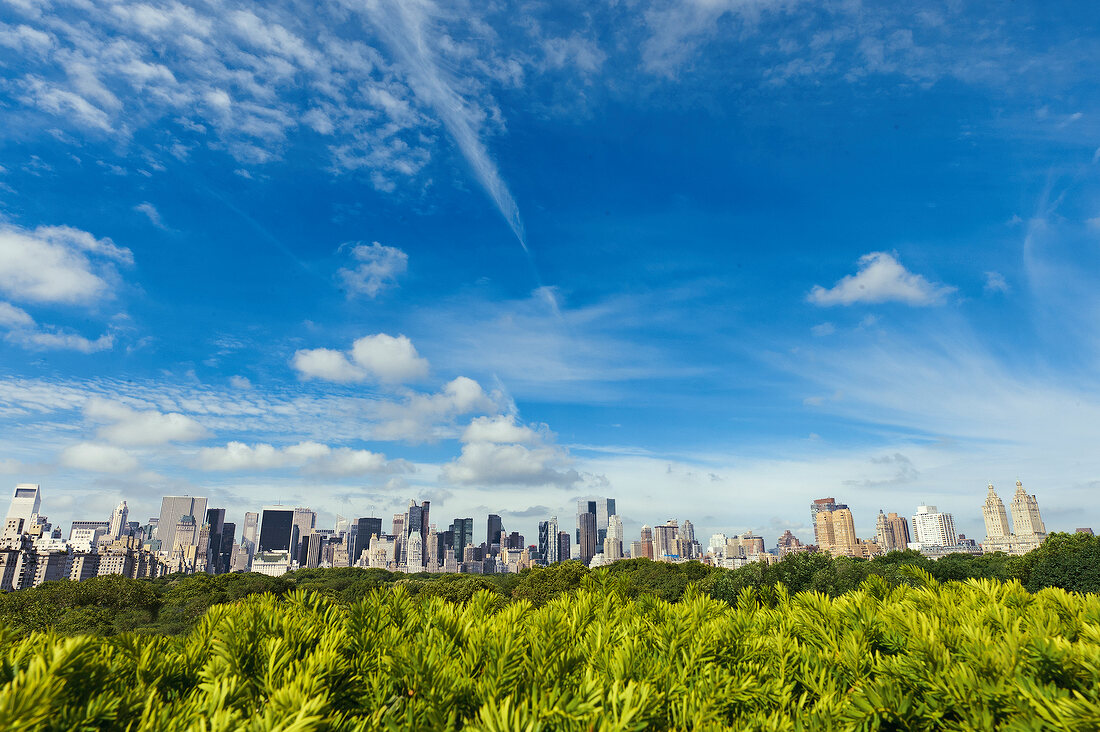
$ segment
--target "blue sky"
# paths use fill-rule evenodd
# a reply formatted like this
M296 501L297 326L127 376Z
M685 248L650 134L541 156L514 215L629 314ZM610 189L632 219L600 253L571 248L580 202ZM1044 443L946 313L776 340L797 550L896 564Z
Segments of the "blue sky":
M351 2L334 4L6 2L0 11L0 469L10 482L41 482L49 516L58 523L104 515L123 497L143 519L166 493L206 494L236 517L272 499L312 506L328 526L335 516L392 515L411 497L432 499L436 522L494 511L532 539L536 522L554 513L569 521L578 496L614 495L629 531L670 518L691 519L700 533L791 530L809 539L808 502L830 494L852 506L861 535L871 535L878 509L908 514L925 501L954 512L961 531L979 537L986 481L1008 496L1017 477L1038 497L1049 529L1099 524L1100 118L1095 70L1100 44L1094 3L1015 3L989 15L954 3L923 3L900 13L893 4L852 2L518 3Z

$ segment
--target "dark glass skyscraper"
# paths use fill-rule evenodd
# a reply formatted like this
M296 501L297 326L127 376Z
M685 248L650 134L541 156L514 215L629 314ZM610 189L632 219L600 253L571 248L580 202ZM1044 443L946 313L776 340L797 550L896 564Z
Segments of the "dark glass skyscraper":
M596 554L597 533L596 522L596 513L585 513L578 515L578 533L579 537L578 546L580 561L587 566Z
M503 529L502 521L500 515L489 514L487 520L487 532L486 545L490 552L492 552L492 547L495 543L499 547L501 540L501 533Z
M350 560L354 566L359 561L362 552L368 549L372 535L382 535L382 519L375 517L367 517L365 518L359 518L357 522L357 528Z
M285 551L292 551L297 538L292 535L294 527L294 508L266 507L262 510L258 546L258 552Z

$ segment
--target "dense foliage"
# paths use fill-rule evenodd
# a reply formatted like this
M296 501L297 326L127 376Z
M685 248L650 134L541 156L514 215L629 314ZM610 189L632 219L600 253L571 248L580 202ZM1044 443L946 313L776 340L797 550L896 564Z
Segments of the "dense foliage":
M489 575L403 574L376 569L309 569L274 578L256 574L173 576L149 582L112 576L77 582L47 583L38 588L0 595L0 622L18 633L49 630L64 635L90 634L107 635L130 631L173 635L189 632L211 607L265 592L279 597L296 590L316 591L341 604L353 604L377 588L402 586L409 595L422 598L436 597L453 602L466 602L480 591L488 592L497 605L524 600L539 608L563 593L574 592L591 575L630 599L648 594L670 602L678 601L692 583L714 598L733 603L744 588L751 588L762 598L772 597L780 583L791 593L811 590L835 597L857 589L868 577L880 577L892 586L909 583L910 570L921 569L939 581L972 579L1018 580L1032 593L1048 586L1083 592L1100 592L1100 538L1078 534L1053 534L1043 546L1023 557L952 555L934 562L913 551L894 552L867 562L812 553L792 554L774 565L751 564L736 570L717 570L695 562L668 564L641 559L620 561L600 570L589 570L575 561L516 574Z
M320 592L294 590L279 598L268 593L211 608L188 635L61 636L51 633L19 634L0 628L0 720L18 729L240 730L466 729L499 732L520 730L779 729L1062 729L1100 729L1100 597L1047 589L1032 595L1017 582L982 580L940 584L918 569L905 569L909 583L892 587L884 577L869 577L860 589L833 599L823 593L742 590L732 605L691 589L674 604L644 593L632 599L610 573L586 576L576 592L558 595L537 608L528 599L506 602L500 593L482 589L461 603L399 587L375 589L350 605Z

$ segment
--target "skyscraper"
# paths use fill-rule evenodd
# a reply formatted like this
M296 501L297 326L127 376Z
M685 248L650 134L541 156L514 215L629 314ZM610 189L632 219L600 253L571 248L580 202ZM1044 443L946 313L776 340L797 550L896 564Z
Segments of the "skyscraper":
M876 542L885 552L905 550L910 540L907 521L893 512L885 515L881 509L876 520Z
M117 539L121 537L127 525L128 515L127 501L123 500L112 513L108 534L111 539Z
M493 544L497 545L497 550L500 550L501 536L503 529L501 517L495 514L489 514L487 518L487 532L486 545L491 554L497 553L493 549Z
M250 543L254 547L258 540L259 513L255 512L246 512L242 532L242 540Z
M233 550L235 546L235 524L231 522L224 522L223 526L221 540L221 548L218 573L227 573L231 571Z
M983 506L983 516L986 530L987 542L995 542L1007 540L1011 535L1008 520L1003 502L996 493L993 484L989 482L987 490L987 497Z
M1036 497L1025 492L1022 486L1022 482L1018 480L1016 484L1016 491L1011 504L1011 510L1015 535L1019 541L1028 541L1032 543L1041 543L1046 537L1047 533L1039 511Z
M570 536L568 532L560 531L557 537L557 561L568 561L571 557Z
M382 519L379 517L366 517L357 519L357 529L350 559L352 565L356 565L359 561L362 553L368 550L370 545L371 537L375 535L382 536Z
M206 511L205 521L209 526L209 543L207 549L207 573L217 574L221 572L220 563L223 546L223 540L225 509L211 508Z
M822 512L830 512L836 510L837 505L834 497L831 497L814 500L811 505L811 522L814 526L815 532L815 542L820 548L822 544L822 540L818 533L817 515Z
M559 528L557 516L552 516L547 523L547 535L548 539L547 548L547 552L544 556L545 560L548 564L552 564L561 561L561 556L558 550L558 542L557 537L559 533Z
M41 495L40 484L16 484L6 518L8 519L15 518L22 519L24 527L30 527L32 516L39 513L41 504Z
M835 503L835 499L829 498L814 502L814 506L822 506L815 513L815 538L820 549L829 553L834 557L839 556L858 557L863 555L854 527L854 520L851 512L847 505Z
M623 526L622 522L617 515L612 514L609 518L607 531L604 541L604 554L607 560L611 561L615 561L623 558Z
M604 552L604 542L609 526L610 516L616 515L616 500L613 498L597 498L595 512L596 516L597 538L597 552Z
M275 505L263 507L261 517L260 529L257 552L284 551L290 553L294 552L297 539L294 522L295 512L293 508Z
M653 558L658 561L672 561L679 558L676 546L676 540L679 527L677 521L669 519L664 525L655 526L652 530L653 542Z
M596 513L585 512L578 514L578 548L580 561L587 566L596 554L596 541L597 537L596 520Z
M172 551L176 545L175 532L181 518L185 516L192 516L195 523L204 521L207 508L207 499L203 497L177 496L167 496L162 498L162 505L156 531L156 539L161 540L161 551ZM191 539L192 543L198 540L198 530Z
M294 508L293 524L297 531L298 541L304 540L315 527L316 519L316 513L309 508L301 507ZM291 547L291 552L296 552L298 547Z
M471 516L467 518L456 518L451 526L450 530L453 531L453 546L456 558L465 556L464 548L473 544L473 520Z

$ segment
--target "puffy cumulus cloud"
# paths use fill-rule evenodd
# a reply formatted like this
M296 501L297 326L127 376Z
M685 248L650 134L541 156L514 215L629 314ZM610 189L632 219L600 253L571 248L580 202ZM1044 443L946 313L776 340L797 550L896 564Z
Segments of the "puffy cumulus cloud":
M443 466L442 474L445 479L455 484L493 486L508 485L569 487L577 483L582 478L576 471L568 468L569 458L563 449L548 445L529 447L518 444L499 444L486 442L464 444L460 455L457 459Z
M348 297L365 296L373 299L385 288L396 285L398 275L406 273L408 257L405 252L395 247L386 246L374 241L371 245L357 244L351 247L350 252L351 256L357 263L354 267L338 269L337 276Z
M90 304L110 295L118 276L113 264L133 264L132 252L117 246L109 239L98 239L89 233L69 227L51 226L30 230L8 225L0 225L0 290L14 300L22 302L75 304Z
M335 382L350 382L363 380L365 376L363 370L352 364L343 352L325 348L305 349L296 351L291 361L292 366L302 379L316 379Z
M473 413L485 413L498 411L505 406L506 398L500 392L486 393L476 381L467 377L458 377L446 384L440 392L433 394L410 393L402 402L383 402L377 406L378 423L372 428L372 437L376 439L421 442L430 441L445 436L444 428L449 428L456 417Z
M93 421L110 423L97 430L98 438L117 445L138 446L160 445L171 442L189 442L205 438L209 433L201 424L192 418L176 412L164 413L154 410L138 411L118 402L93 396L84 406L85 417Z
M410 472L413 466L403 460L387 460L384 454L348 448L334 448L317 442L307 441L279 448L267 443L249 444L233 441L222 447L203 448L198 454L197 467L210 471L242 471L296 468L304 473L338 477L345 477L359 475Z
M821 306L848 305L860 303L900 302L916 306L927 306L941 303L948 294L954 292L956 288L930 282L922 276L910 272L891 254L884 252L873 252L859 258L859 272L844 277L829 289L815 285L807 297L808 302Z
M572 460L567 451L553 444L553 436L547 428L540 431L516 423L512 414L473 419L462 435L463 446L459 458L443 466L442 475L448 481L458 485L571 486L581 480L581 476L570 467Z
M131 472L137 469L138 463L137 459L127 451L118 446L87 442L82 442L70 446L64 449L61 454L60 461L63 466L86 471L109 473L122 473Z
M7 341L31 350L73 350L84 353L91 353L109 349L113 346L114 340L112 334L104 334L95 340L51 326L41 326L24 310L5 302L0 302L0 327L8 330L4 337Z
M514 415L495 415L475 418L465 430L461 438L464 443L482 442L495 443L512 443L531 444L538 443L543 439L543 435L528 426L516 424Z
M293 357L291 363L302 379L317 379L338 382L349 382L370 380L388 384L395 384L418 380L428 375L429 363L419 355L411 341L405 335L391 336L384 334L376 334L363 337L355 341L349 354L327 348L298 350Z
M355 341L351 353L353 359L371 377L380 381L390 383L399 383L417 380L428 375L429 363L419 355L410 340L403 335L395 337L384 334L377 334L363 337Z

